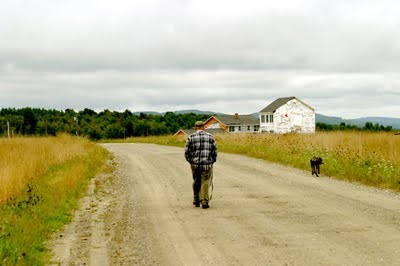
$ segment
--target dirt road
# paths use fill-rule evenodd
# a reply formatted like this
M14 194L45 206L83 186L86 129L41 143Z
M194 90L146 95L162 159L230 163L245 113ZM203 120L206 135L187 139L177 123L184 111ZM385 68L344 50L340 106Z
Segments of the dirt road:
M114 154L119 167L111 184L96 194L92 190L82 202L82 208L76 214L74 222L63 231L58 233L53 245L55 254L53 263L64 265L400 265L400 195L332 180L325 177L316 177L307 172L241 156L220 153L214 168L214 193L209 209L196 208L192 205L191 174L189 166L185 161L182 148L168 147L149 144L103 144ZM109 179L100 176L102 183Z

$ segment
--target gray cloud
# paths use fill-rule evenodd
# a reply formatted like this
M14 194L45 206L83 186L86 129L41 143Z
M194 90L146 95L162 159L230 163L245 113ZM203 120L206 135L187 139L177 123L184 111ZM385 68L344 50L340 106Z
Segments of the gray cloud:
M0 2L0 107L35 106L49 108L74 108L150 110L160 111L197 108L229 113L238 111L248 113L256 112L277 97L296 96L306 101L321 113L348 117L374 115L398 116L397 105L400 99L400 77L398 73L400 50L400 5L395 1L329 1L325 0L261 1L196 1L184 0L162 1L81 1L73 0L62 3L48 0L29 2L18 0Z

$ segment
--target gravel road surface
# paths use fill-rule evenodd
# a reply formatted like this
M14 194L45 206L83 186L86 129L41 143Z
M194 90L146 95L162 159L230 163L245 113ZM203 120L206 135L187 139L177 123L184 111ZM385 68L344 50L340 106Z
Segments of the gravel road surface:
M192 181L190 168L184 158L183 149L149 144L102 144L115 155L117 169L113 176L100 176L93 180L87 196L83 199L72 223L56 234L50 245L54 254L53 263L59 265L400 265L400 193L393 193L333 180L326 177L316 177L307 172L242 156L220 153L214 168L214 194L209 209L195 208L192 204ZM105 184L100 191L94 192L95 182Z

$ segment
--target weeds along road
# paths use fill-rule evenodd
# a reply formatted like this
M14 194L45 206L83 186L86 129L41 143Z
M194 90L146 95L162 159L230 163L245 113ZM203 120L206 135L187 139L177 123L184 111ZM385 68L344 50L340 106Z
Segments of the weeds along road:
M220 153L214 168L214 193L209 209L195 208L192 204L192 181L190 168L184 157L182 148L160 146L149 144L104 144L103 146L115 154L118 167L113 183L101 193L89 192L74 220L54 241L54 263L65 265L283 265L400 265L400 194L386 192L314 176L307 172L241 156Z

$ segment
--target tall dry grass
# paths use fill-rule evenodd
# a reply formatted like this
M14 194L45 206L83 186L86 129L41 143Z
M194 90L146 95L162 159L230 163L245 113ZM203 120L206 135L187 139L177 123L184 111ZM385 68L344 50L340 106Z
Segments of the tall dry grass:
M59 164L84 153L89 142L84 139L78 138L68 135L61 135L57 137L26 137L6 139L0 139L0 203L19 194L29 181L35 180L43 175L50 166Z
M103 148L85 139L66 135L56 137L38 138L1 139L0 167L1 171L0 195L3 201L0 205L0 265L45 265L50 264L50 255L45 243L51 234L72 220L72 211L78 207L78 201L85 193L90 180L100 173L109 173L109 179L114 168L105 163L110 158L110 154ZM101 186L102 182L96 182L96 188Z
M321 132L314 134L294 134L278 135L274 134L248 135L222 135L216 137L222 151L243 154L276 162L306 170L310 170L309 161L314 154L322 157L325 163L322 167L322 174L344 180L359 182L371 186L382 188L386 188L400 191L400 136L397 136L392 133L354 132L339 132Z
M321 132L313 134L287 134L283 135L269 134L255 134L251 135L241 134L227 134L216 136L216 138L224 147L226 146L232 149L242 147L252 151L262 148L267 149L275 149L286 152L290 154L323 154L327 153L331 154L335 154L350 160L355 160L372 156L377 159L388 160L400 166L400 137L390 133L354 132L345 132L339 131L337 132Z

